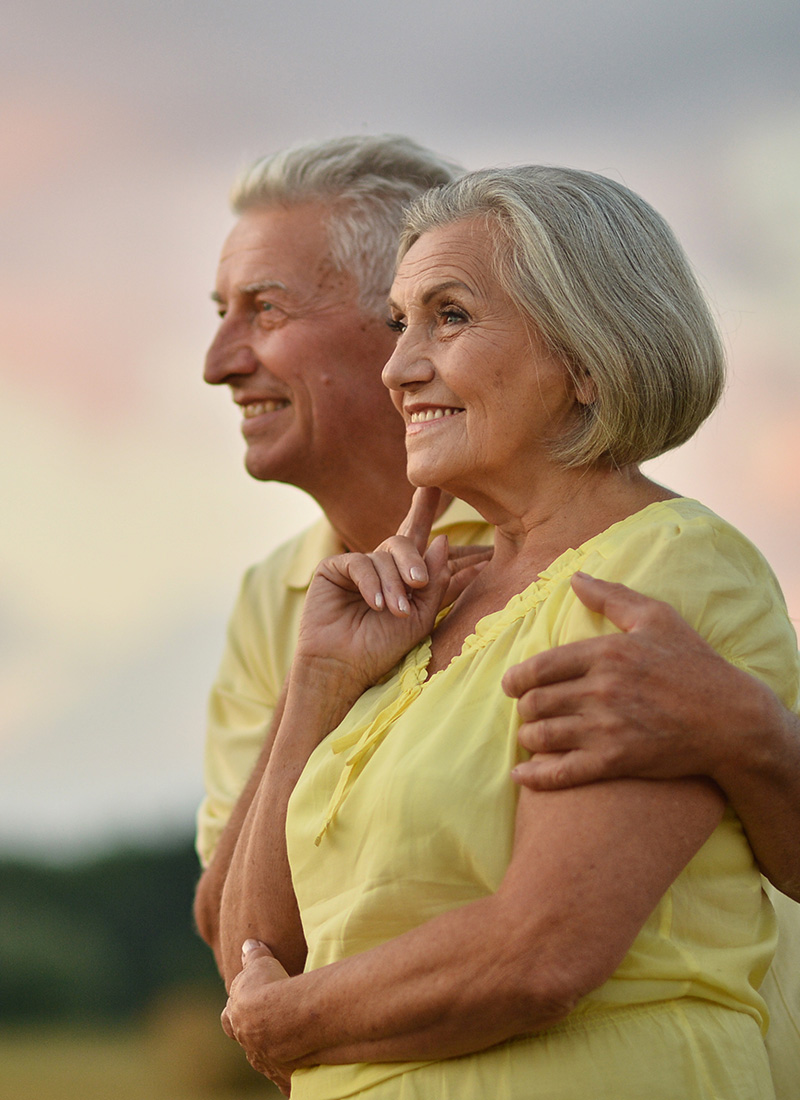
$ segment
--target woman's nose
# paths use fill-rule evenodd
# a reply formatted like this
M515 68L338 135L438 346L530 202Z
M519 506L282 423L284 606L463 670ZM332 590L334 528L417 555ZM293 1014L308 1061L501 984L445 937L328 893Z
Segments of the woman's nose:
M383 370L382 375L383 384L390 390L398 390L424 384L432 380L435 374L435 369L431 360L423 354L418 344L414 345L407 338L407 334L403 334Z

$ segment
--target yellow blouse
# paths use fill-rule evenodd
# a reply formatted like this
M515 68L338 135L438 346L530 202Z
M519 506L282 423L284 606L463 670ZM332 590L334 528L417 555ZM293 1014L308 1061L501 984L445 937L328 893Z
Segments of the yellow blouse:
M729 661L766 681L790 707L798 698L797 644L776 580L761 555L742 535L694 500L680 499L653 504L562 556L501 610L482 619L448 667L427 679L430 640L414 648L387 680L365 693L342 723L314 752L290 801L287 825L289 859L309 949L308 970L375 947L447 910L496 891L510 861L517 794L508 772L520 758L515 705L500 689L501 672L535 652L617 629L581 604L568 582L577 569L667 601ZM560 1098L683 1100L718 1097L764 1100L773 1096L762 1038L767 1013L757 990L774 951L775 921L741 826L731 811L661 899L613 977L583 1000L564 1022L537 1036L509 1041L487 1051L444 1061L313 1067L293 1074L294 1100L327 1100L368 1092L371 1097L477 1100L490 1096Z

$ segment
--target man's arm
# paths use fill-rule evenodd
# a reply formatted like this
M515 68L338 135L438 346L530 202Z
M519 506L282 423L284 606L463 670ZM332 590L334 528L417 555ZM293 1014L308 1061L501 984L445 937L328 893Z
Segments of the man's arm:
M625 587L578 574L573 580L573 589L587 607L605 616L623 632L589 639L536 655L507 672L502 685L509 695L519 698L520 742L536 756L514 769L517 782L538 790L558 789L616 777L667 778L690 775L708 775L723 789L741 820L763 873L781 890L800 902L800 718L785 708L768 687L722 658L668 605L639 595Z
M194 902L194 917L200 935L213 950L220 974L223 974L219 921L222 895L233 855L241 830L267 765L285 705L285 690L283 691L267 731L264 743L253 770L239 797L220 837L209 865L203 872L197 886Z

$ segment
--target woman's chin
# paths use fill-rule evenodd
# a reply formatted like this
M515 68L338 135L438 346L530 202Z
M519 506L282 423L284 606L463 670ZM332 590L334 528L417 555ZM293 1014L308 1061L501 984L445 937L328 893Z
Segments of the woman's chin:
M409 468L407 471L407 477L410 484L416 488L425 488L430 487L445 488L442 484L442 472L437 473L429 469L422 470Z

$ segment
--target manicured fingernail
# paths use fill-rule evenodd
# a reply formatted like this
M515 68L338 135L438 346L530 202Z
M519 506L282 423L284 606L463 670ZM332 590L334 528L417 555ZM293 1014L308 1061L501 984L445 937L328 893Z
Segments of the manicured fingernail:
M412 567L410 571L410 575L413 580L422 581L425 579L425 574L423 570L418 567Z
M382 609L384 606L384 596L380 592L375 595L375 605L377 609Z
M410 606L408 602L403 596L398 599L398 609L404 614L410 614Z

